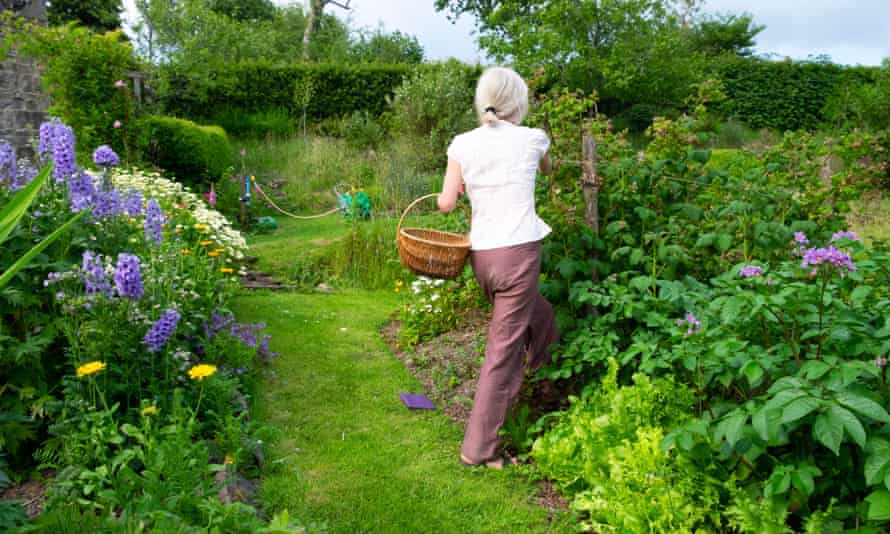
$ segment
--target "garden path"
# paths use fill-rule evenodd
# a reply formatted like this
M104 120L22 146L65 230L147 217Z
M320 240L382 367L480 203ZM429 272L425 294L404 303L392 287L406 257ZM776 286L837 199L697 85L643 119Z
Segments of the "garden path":
M462 430L440 412L412 412L402 407L397 394L408 391L420 392L420 386L384 342L378 331L399 304L393 292L345 290L331 294L254 292L242 294L234 303L234 310L242 321L267 322L273 348L282 355L273 365L276 377L263 386L258 412L260 420L277 428L279 437L268 460L260 497L268 510L289 509L292 518L335 532L456 532L557 532L562 516L551 520L551 513L536 503L537 488L515 469L504 472L465 468L457 461ZM284 261L261 257L265 254L297 253L304 247L278 240L293 240L292 228L286 226L274 235L263 237L254 252L261 255L260 265ZM323 222L303 234L303 239L316 240L336 223Z

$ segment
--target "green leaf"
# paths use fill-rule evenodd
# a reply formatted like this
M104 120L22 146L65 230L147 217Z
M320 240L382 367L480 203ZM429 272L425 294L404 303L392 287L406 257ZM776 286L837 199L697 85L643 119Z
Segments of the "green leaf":
M700 236L697 241L695 245L696 248L703 248L712 246L714 243L717 236L713 233L707 233Z
M880 438L874 438L868 442L870 451L865 462L863 471L868 485L875 485L887 476L887 468L890 463L890 443Z
M870 286L857 286L851 293L850 297L852 302L855 306L859 306L868 296L872 292L873 288Z
M45 238L22 256L0 275L0 290L13 278L17 272L23 268L36 256L59 237L72 226L87 214L89 210L84 210L76 215Z
M853 413L846 409L839 406L831 406L828 411L829 417L840 421L845 431L856 444L863 448L865 447L867 437L865 429L857 417Z
M797 470L792 474L791 481L792 485L802 494L806 497L809 497L813 492L815 488L814 476L809 472L805 470Z
M865 498L865 501L869 503L867 515L868 520L880 521L890 519L890 491L884 490L879 490L874 492Z
M808 415L812 412L819 408L822 404L821 400L809 396L805 396L796 399L787 404L783 410L781 418L781 423L786 424L794 422Z
M820 360L812 360L805 363L800 371L805 375L808 380L815 380L820 378L826 374L832 367Z
M52 169L52 164L47 164L35 178L30 183L15 194L0 211L0 243L3 243L9 235L15 228L20 220L36 197L40 189L48 178Z
M787 389L778 392L771 398L767 401L763 409L766 410L771 410L783 408L788 403L796 399L807 395L804 391L797 389Z
M734 297L727 298L721 311L721 321L725 324L729 324L735 321L740 315L745 303L741 297Z
M711 157L711 150L690 150L688 154L688 158L692 161L704 165L709 161Z
M764 370L756 360L750 360L742 367L741 371L748 381L750 386L754 387L760 383L764 375Z
M836 395L837 402L859 414L863 415L884 423L890 423L890 416L884 408L872 400L865 397L848 392L841 392Z
M813 437L831 450L835 455L839 455L839 450L843 435L843 425L839 419L829 417L827 414L823 413L817 417L813 429Z
M726 441L733 447L741 436L741 433L747 419L747 414L739 411L736 411L722 420L718 425L716 431L718 441L720 437L725 437Z
M722 253L728 251L732 244L732 237L728 234L719 234L716 239L716 247L718 251Z
M779 428L779 422L781 415L781 410L767 410L765 406L752 415L752 425L757 433L765 442L769 443L774 441L778 438Z

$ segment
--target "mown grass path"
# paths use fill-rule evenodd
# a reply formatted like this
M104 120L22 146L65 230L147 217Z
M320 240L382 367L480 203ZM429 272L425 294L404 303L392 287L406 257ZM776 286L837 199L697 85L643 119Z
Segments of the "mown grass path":
M402 407L397 394L421 389L380 337L379 329L398 305L395 293L345 290L332 293L246 293L233 303L240 320L266 322L273 337L273 348L282 355L273 365L277 377L264 385L257 417L279 429L280 436L268 461L275 462L264 478L260 498L269 510L289 509L292 519L324 527L331 532L467 533L476 532L554 532L562 530L548 519L550 513L535 502L536 487L517 471L498 472L464 467L457 460L463 430L439 412L412 412ZM273 236L267 236L256 250L271 252Z

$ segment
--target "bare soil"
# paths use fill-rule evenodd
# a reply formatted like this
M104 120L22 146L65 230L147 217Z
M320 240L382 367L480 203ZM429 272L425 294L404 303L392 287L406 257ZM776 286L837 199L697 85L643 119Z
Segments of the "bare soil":
M39 480L29 480L9 487L0 493L0 499L5 500L21 500L27 516L32 519L38 516L44 508L46 488L50 479L55 474L49 470L48 472L43 473L43 479Z

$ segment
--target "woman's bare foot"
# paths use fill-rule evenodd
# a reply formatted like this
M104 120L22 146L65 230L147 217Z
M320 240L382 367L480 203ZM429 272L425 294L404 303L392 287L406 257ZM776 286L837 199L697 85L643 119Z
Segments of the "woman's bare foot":
M460 460L464 465L474 467L484 467L501 470L507 465L516 465L519 463L518 459L511 457L506 457L498 456L489 460L477 463L471 461L462 454L461 453Z

